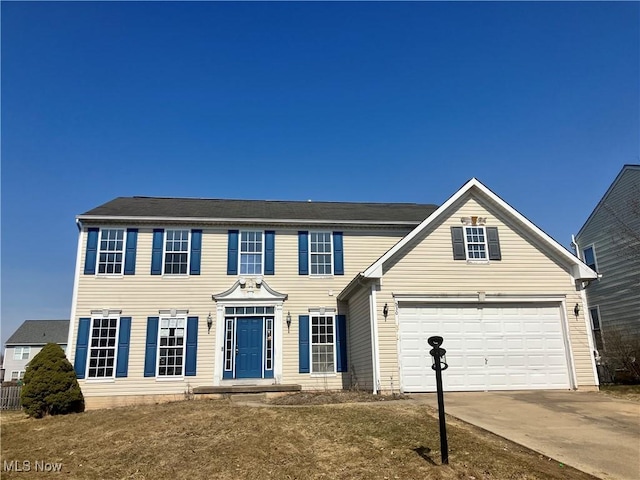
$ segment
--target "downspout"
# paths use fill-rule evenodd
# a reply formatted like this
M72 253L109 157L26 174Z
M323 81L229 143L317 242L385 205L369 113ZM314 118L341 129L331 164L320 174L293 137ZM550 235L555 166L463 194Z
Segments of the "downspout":
M378 340L379 342L377 314L377 307L376 284L371 284L370 303L371 332L372 340L372 354L373 386L373 394L378 394L380 385L380 370L379 347Z
M594 335L590 319L590 313L586 296L586 286L580 289L580 293L582 304L582 310L584 313L584 318L587 331L588 343L589 348L593 374L596 386L599 386L599 379L597 367L595 342ZM571 234L572 243L571 243L575 250L576 254L581 261L580 250L576 240L575 235Z
M71 357L71 350L73 349L75 355L75 345L72 343L75 321L77 300L81 258L82 254L82 241L83 226L81 220L76 219L76 225L79 231L78 236L78 242L76 260L76 266L74 276L74 283L72 297L71 313L70 314L68 335L66 353L67 358L73 366L74 363Z

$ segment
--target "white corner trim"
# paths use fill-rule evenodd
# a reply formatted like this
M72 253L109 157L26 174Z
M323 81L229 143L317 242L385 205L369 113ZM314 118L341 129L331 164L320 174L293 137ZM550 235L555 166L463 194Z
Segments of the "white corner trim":
M376 285L372 283L370 293L370 312L371 326L372 348L373 383L373 394L379 394L380 378L380 368L379 341L378 323L377 314L377 304Z
M75 328L75 319L77 308L78 290L79 286L80 266L82 258L83 232L80 221L77 221L79 227L77 252L76 259L76 266L74 276L74 280L71 309L67 343L67 348L64 350L68 360L74 365L74 359L70 358L72 349L75 357L75 348L76 346L73 342L73 335Z
M595 383L595 385L599 386L599 379L596 362L595 355L594 353L596 348L595 347L594 335L592 327L590 315L591 315L587 302L586 293L585 289L583 289L579 292L581 296L582 310L584 318L590 352L590 356Z

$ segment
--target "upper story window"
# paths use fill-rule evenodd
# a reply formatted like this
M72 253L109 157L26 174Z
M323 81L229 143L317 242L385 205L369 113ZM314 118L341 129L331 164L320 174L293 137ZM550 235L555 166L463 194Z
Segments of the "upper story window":
M26 346L22 347L15 347L14 354L14 360L28 360L30 355L30 347Z
M478 225L466 225L463 227L451 227L451 231L453 250L453 256L454 260L465 260L471 263L488 263L489 260L501 260L501 250L497 227L493 227Z
M91 319L91 326L89 348L88 373L87 378L113 378L115 371L117 350L116 343L118 328L118 317L101 317Z
M98 274L112 274L119 275L123 273L124 243L125 229L101 229L100 234L99 250L98 255Z
M594 246L592 245L583 250L583 260L586 265L590 268L595 271L597 271L597 266L595 253Z
M467 256L468 260L487 260L487 248L485 228L481 226L474 226L472 227L465 227L465 240Z
M259 231L240 231L240 274L249 275L261 275L263 267L263 233Z
M333 257L332 234L329 232L309 232L309 239L310 265L310 275L333 275Z
M170 274L185 275L188 273L189 259L189 230L166 230L165 235L164 274Z

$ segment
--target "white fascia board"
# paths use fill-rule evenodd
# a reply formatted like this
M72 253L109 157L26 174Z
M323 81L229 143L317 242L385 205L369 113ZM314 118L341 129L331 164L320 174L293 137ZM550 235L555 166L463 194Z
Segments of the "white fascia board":
M365 271L364 277L381 278L383 264L432 223L445 214L448 208L474 187L483 195L496 204L508 214L526 227L532 233L545 243L551 250L555 252L571 266L572 277L577 280L588 280L598 278L598 274L588 267L574 255L490 190L474 177L465 184L439 208Z
M392 226L409 227L418 225L418 221L405 221L353 220L336 220L324 219L320 220L302 219L277 219L255 218L224 218L202 217L153 217L131 216L104 216L80 215L75 218L80 221L103 222L116 222L131 223L140 222L151 223L155 222L170 223L203 223L226 224L266 224L299 225L351 225L360 226L364 225L375 226Z

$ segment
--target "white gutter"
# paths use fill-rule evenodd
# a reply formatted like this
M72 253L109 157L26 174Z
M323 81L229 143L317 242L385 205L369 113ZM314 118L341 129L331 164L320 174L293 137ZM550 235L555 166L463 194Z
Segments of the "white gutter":
M67 357L71 364L74 364L71 357L71 350L73 349L75 355L75 347L77 346L72 343L74 329L78 291L78 287L80 275L80 268L82 253L82 247L83 229L81 219L76 219L76 224L79 230L78 237L78 242L76 260L76 266L74 276L74 281L70 319L68 334L67 347L65 351Z
M372 359L373 381L374 382L373 389L373 394L379 394L380 378L380 368L379 347L378 340L379 342L377 313L377 307L376 284L371 284L370 305L370 309L372 345Z

